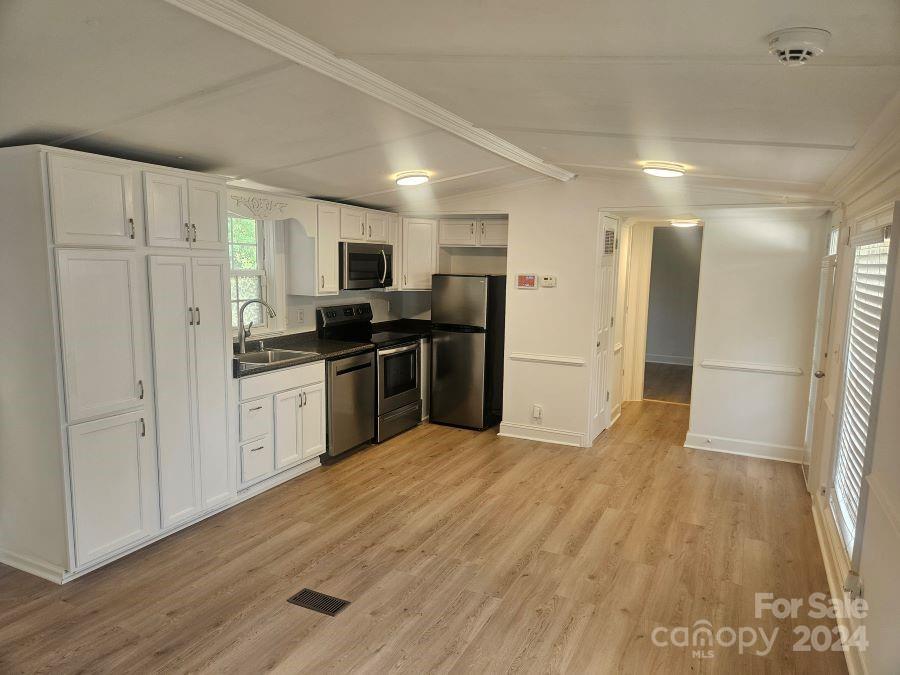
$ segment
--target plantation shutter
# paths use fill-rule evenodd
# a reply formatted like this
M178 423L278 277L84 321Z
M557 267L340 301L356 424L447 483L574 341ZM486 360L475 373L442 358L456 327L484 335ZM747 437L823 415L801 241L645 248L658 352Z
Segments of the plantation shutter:
M858 245L855 249L850 301L850 311L845 363L845 377L831 499L832 508L848 553L852 554L857 526L857 518L864 471L867 443L875 382L876 363L888 264L889 242L880 237L878 241Z

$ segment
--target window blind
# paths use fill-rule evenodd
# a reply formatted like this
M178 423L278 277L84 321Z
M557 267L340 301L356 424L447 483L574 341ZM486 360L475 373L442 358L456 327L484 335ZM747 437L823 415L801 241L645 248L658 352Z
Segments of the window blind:
M848 553L852 554L856 531L858 510L862 483L876 368L876 363L889 251L889 242L877 242L858 246L855 251L850 300L851 304L845 363L845 378L831 500L833 511Z

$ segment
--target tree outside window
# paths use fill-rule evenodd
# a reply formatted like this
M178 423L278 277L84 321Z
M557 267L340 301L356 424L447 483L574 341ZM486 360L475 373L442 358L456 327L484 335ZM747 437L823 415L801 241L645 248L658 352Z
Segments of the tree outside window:
M252 299L266 299L267 281L265 264L264 229L262 221L254 219L234 216L228 216L228 241L231 277L230 282L232 327L235 331L238 326L238 309L243 302ZM254 327L268 327L268 315L259 304L248 306L244 314L245 325L252 321Z

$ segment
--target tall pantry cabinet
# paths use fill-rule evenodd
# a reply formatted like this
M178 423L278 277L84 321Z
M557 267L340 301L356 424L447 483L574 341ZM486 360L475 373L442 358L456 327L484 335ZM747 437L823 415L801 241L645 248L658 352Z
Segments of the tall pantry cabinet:
M4 204L0 228L0 281L4 290L4 376L0 382L0 560L59 583L138 547L227 501L236 491L228 440L228 385L231 345L225 242L225 182L221 178L41 146L0 149L0 195ZM157 193L155 211L149 211L146 189L165 184L183 188L185 239L168 237L169 221L146 219L163 213ZM170 269L179 270L181 285L174 281Z

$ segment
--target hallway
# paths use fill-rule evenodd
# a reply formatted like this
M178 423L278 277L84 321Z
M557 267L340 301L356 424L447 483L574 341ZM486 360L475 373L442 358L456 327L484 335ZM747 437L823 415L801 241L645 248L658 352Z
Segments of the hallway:
M645 366L645 374L643 398L647 400L689 405L691 400L691 389L693 368L688 366L647 362Z

